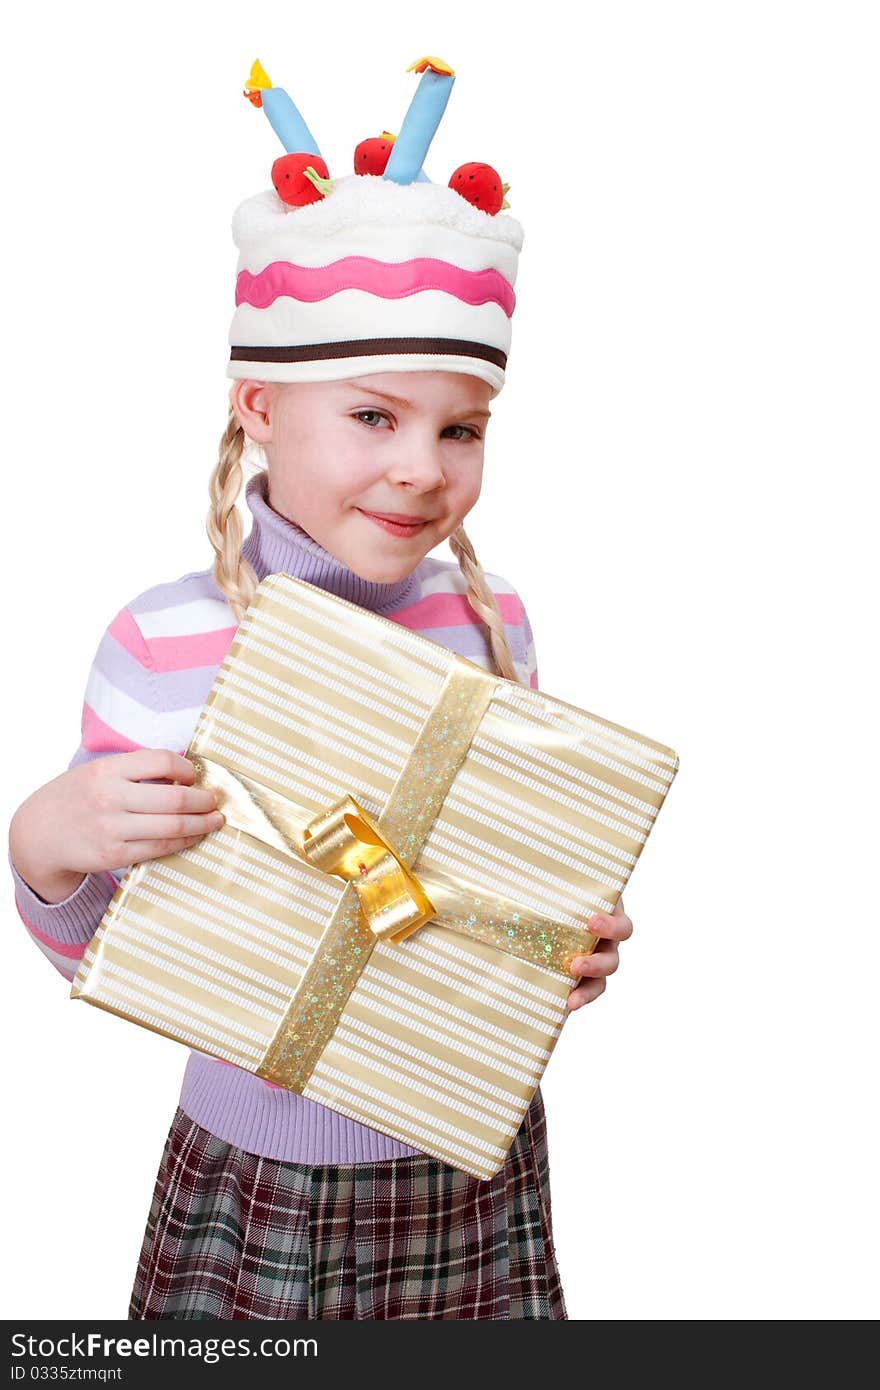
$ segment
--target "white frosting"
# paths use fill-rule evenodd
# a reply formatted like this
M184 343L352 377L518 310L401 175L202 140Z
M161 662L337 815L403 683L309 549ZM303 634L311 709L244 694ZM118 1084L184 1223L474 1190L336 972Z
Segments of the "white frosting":
M502 243L517 252L522 248L524 233L520 222L505 213L489 214L475 207L452 188L431 182L415 182L403 186L381 176L353 174L332 180L335 186L327 196L303 207L288 208L273 188L242 201L233 215L232 232L236 246L243 249L302 232L307 236L324 237L363 225L396 228L403 226L441 226L474 238Z

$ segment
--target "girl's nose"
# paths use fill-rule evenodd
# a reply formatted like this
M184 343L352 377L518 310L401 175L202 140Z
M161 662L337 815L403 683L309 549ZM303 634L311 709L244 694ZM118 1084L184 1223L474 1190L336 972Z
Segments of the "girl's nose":
M445 477L440 443L437 439L421 440L412 437L401 440L398 455L387 470L390 481L408 483L426 490L435 488L443 484Z

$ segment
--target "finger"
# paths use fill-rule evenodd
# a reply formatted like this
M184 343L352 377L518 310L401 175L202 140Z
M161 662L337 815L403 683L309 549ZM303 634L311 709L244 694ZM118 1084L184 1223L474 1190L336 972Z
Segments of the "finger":
M619 942L629 939L633 931L633 923L622 907L622 901L619 899L613 913L601 913L591 916L587 922L587 928L592 934L601 938Z
M217 794L210 788L184 785L166 785L148 782L131 781L125 784L123 792L123 807L126 811L156 814L207 813L217 808Z
M576 977L605 978L612 974L619 968L619 952L616 942L602 942L591 955L575 957L571 962L570 973Z
M570 1011L575 1011L584 1005L592 1002L600 996L606 989L606 981L602 979L586 980L567 995L566 1003Z
M201 834L192 836L176 838L171 838L164 840L149 840L126 842L125 851L128 864L138 864L154 859L177 853L192 847L205 837Z
M197 836L201 837L219 828L226 821L221 811L214 811L204 814L149 814L129 813L125 823L125 842L134 841L179 840Z
M157 749L143 748L124 755L126 759L126 775L133 780L164 778L172 782L192 784L195 778L195 766L189 759L168 749Z

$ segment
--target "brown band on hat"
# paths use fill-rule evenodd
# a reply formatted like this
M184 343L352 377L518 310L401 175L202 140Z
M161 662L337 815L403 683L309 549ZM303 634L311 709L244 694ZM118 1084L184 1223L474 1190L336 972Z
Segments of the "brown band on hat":
M403 337L353 340L294 346L276 346L257 347L235 346L231 348L230 360L269 363L290 363L375 355L424 354L467 356L488 361L505 370L508 356L502 351L478 342L456 339Z

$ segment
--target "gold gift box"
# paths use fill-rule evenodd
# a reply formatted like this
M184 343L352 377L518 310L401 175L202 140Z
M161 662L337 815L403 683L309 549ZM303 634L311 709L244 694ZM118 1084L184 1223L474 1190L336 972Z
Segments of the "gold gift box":
M288 575L263 579L216 677L187 752L202 783L214 787L227 824L187 851L131 866L115 893L76 974L72 995L273 1081L484 1180L500 1170L569 1013L570 961L597 944L585 925L592 913L613 910L635 866L679 766L674 750L562 701L495 675L415 632Z

